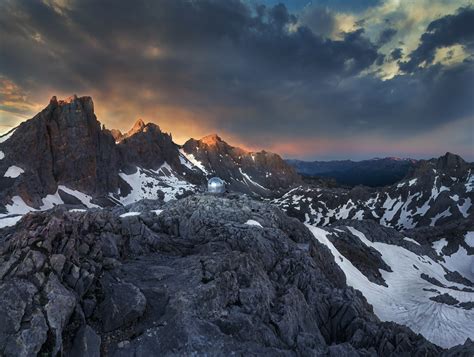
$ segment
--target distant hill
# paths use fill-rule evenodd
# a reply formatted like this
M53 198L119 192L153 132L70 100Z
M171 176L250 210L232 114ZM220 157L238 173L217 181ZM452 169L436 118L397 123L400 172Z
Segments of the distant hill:
M360 161L343 160L337 161L315 161L311 162L299 160L287 160L287 163L294 167L297 172L303 176L332 178L339 184L351 186L362 185L373 187L387 186L396 183L406 176L414 166L417 160L409 159L390 158L373 159Z

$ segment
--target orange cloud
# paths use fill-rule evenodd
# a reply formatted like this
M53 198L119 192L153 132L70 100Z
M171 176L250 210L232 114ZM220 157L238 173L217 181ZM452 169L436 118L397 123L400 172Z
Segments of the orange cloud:
M4 132L15 126L19 123L31 117L35 113L40 110L42 106L36 103L32 102L29 98L28 92L19 87L19 86L9 79L0 75L0 132Z

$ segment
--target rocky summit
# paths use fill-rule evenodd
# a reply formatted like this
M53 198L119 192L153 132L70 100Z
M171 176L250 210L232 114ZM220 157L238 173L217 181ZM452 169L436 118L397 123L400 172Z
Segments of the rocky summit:
M3 229L0 234L0 354L7 356L53 355L90 356L215 355L243 354L322 356L394 356L405 355L440 356L469 354L473 346L471 341L450 350L442 349L408 328L392 322L381 322L360 292L348 286L345 277L328 248L318 240L306 226L274 207L237 194L220 197L205 194L193 196L165 204L161 201L144 201L125 207L79 211L59 207L51 211L29 213L13 228Z

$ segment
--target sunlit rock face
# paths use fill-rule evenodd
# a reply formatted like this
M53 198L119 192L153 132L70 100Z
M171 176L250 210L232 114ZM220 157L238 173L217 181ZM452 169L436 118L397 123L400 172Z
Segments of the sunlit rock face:
M256 152L252 152L230 145L224 141L216 134L212 134L199 140L193 139L188 140L183 146L183 150L188 156L192 156L206 171L225 180L228 189L234 191L242 192L256 196L270 197L302 181L295 170L282 159L279 155L264 151Z

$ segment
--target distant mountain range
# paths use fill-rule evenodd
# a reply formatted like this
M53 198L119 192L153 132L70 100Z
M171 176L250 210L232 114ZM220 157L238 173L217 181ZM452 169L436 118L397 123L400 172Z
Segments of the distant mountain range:
M415 163L407 176L402 180L390 186L374 188L359 186L351 188L320 186L316 187L306 184L295 187L274 201L291 215L311 224L320 225L327 225L342 219L374 220L385 226L393 227L400 230L404 230L422 226L436 226L453 221L469 217L474 199L474 164L468 163L456 154L447 153L442 157L429 160L421 160Z
M404 178L414 167L417 161L413 159L403 159L389 157L385 158L377 158L368 160L356 161L347 160L333 161L318 161L286 160L286 162L296 169L299 174L311 177L316 177L333 178L340 184L350 186L363 185L373 187L388 186Z

